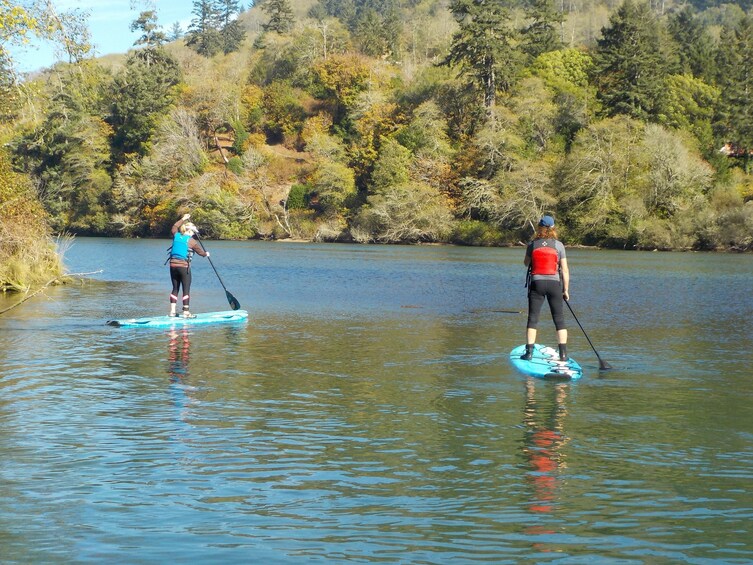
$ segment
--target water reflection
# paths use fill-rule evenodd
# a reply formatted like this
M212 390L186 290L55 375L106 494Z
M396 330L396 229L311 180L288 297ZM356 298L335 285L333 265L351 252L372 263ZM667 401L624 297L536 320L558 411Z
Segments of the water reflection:
M174 403L179 412L179 419L185 422L188 416L189 410L194 401L189 394L193 388L188 384L190 357L190 331L184 328L168 330L168 367L167 371L170 377L170 388Z
M531 487L531 501L528 509L535 514L551 513L557 507L559 471L565 467L565 458L561 451L568 439L564 432L564 420L567 413L566 400L570 385L565 383L537 383L530 377L526 382L526 397L523 420L525 427L525 435L523 445L523 452L529 468L527 479ZM539 390L537 399L537 387Z
M171 382L182 382L183 378L188 376L188 371L190 356L190 337L188 329L182 328L180 329L174 329L168 332L169 339L168 350L168 359L169 365L168 372L171 378Z

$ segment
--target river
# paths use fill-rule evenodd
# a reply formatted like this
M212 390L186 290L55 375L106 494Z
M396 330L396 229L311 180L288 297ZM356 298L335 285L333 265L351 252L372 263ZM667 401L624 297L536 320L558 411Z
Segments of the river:
M222 281L250 315L248 323L169 330L115 328L104 324L108 319L168 313L169 278L164 262L168 241L78 238L64 256L69 273L95 272L83 281L51 288L0 317L0 563L166 562L235 563L753 563L753 418L752 255L570 250L571 306L598 352L614 369L600 372L596 355L570 314L570 352L585 368L584 378L571 384L528 379L511 368L507 352L523 341L525 321L523 250L422 246L367 246L205 241ZM193 312L230 309L223 290L207 259L194 259ZM545 308L538 340L553 345L555 332ZM0 295L0 311L18 301L18 297Z

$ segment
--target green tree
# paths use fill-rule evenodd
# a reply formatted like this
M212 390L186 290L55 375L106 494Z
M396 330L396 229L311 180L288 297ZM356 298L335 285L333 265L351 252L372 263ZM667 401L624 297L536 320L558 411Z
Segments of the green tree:
M400 243L410 243L446 241L452 229L452 217L444 197L434 188L424 183L413 183L390 185L369 196L366 204L359 212L351 229L354 239L359 242Z
M117 160L122 161L127 154L135 153L142 156L148 153L150 140L159 119L167 110L174 101L176 94L175 88L181 81L181 71L176 61L163 50L157 49L144 53L142 49L130 55L123 70L115 77L110 113L108 120L114 130L113 147Z
M555 127L557 134L562 136L565 143L565 148L569 149L577 133L590 122L596 111L596 92L589 79L593 64L592 58L580 49L571 48L545 53L536 58L531 66L533 74L543 79L546 85L554 94L553 100L557 108L555 120Z
M298 137L302 131L306 113L301 103L302 93L298 90L291 87L287 82L277 81L265 87L263 96L264 128L269 140L274 143L286 141L288 145L293 145L298 141Z
M532 58L544 53L561 49L560 28L564 20L563 14L555 7L554 0L530 0L526 5L525 12L530 21L521 31L522 50Z
M739 149L753 149L753 109L750 104L753 93L753 76L751 72L750 54L753 50L753 17L745 16L734 30L727 28L722 33L717 61L717 81L721 94L716 123L718 134L724 142L730 142ZM751 160L746 152L745 167L749 168Z
M321 159L312 175L310 183L312 191L318 198L319 204L326 216L332 217L341 213L346 205L348 199L356 195L355 180L353 170L341 163Z
M217 5L218 17L221 27L222 51L227 54L237 51L240 47L246 36L246 32L236 17L241 10L237 0L219 0Z
M180 22L174 22L171 27L168 36L169 41L177 41L184 37L184 32Z
M672 75L667 78L665 96L662 103L662 114L665 118L664 122L670 127L689 131L699 140L701 147L708 151L718 151L714 144L712 125L714 116L719 103L721 92L717 87L707 84L702 79L687 75Z
M594 55L593 77L598 90L598 97L603 105L603 111L606 116L626 115L641 120L657 121L666 73L659 24L647 4L626 0L610 18L610 26L602 30L602 35Z
M38 195L50 216L53 228L59 231L67 229L76 233L103 234L107 229L107 196L111 183L108 172L110 157L109 139L112 132L99 116L103 114L104 96L110 84L110 77L95 63L77 68L68 66L63 72L50 77L55 81L51 101L45 118L38 127L18 140L14 145L16 163L32 176L38 189Z
M140 13L138 18L131 23L130 30L133 32L140 32L142 35L135 41L134 45L139 46L144 46L148 48L155 48L160 46L167 41L166 35L162 30L158 23L157 12L153 10L148 10Z
M397 8L392 1L382 6L380 10L370 7L366 7L360 11L355 21L354 32L353 36L363 54L376 57L385 57L390 55L395 59L400 49L400 34L402 25L398 13Z
M431 100L421 104L415 109L412 120L397 132L396 137L397 141L413 153L436 157L448 157L453 153L449 137L447 133L447 121L435 101Z
M516 76L519 65L519 56L513 47L514 33L510 27L511 14L507 4L501 0L451 0L450 9L460 28L453 36L450 51L443 63L459 67L462 73L470 77L472 82L482 94L484 106L488 108L495 104L497 90L506 91L512 84Z
M668 31L678 45L679 71L675 74L690 74L711 84L714 77L714 60L715 50L713 40L709 33L690 7L686 7L680 11L670 16L668 22Z
M186 45L191 48L199 54L207 57L211 57L222 51L222 39L219 30L219 20L220 16L215 3L216 0L194 0L192 13L195 17L191 21L186 38Z
M411 161L411 154L410 150L404 147L394 139L388 138L382 141L379 156L374 165L374 169L371 176L371 181L370 192L378 192L391 186L404 185L410 180L409 169Z
M691 150L678 133L658 125L651 124L647 126L644 137L643 146L647 160L647 178L644 186L643 199L649 214L654 218L667 219L675 217L680 213L703 207L706 194L710 191L713 185L713 173L709 165L702 160L695 152Z
M608 244L618 242L627 242L638 221L646 217L645 205L636 186L644 180L645 167L640 161L641 147L645 126L640 122L624 116L599 121L580 132L576 138L570 153L558 171L556 179L561 219L570 229L569 233L576 239L590 244Z
M293 26L295 22L294 15L289 0L267 0L263 3L261 8L270 19L262 26L265 31L273 31L279 34L287 33Z

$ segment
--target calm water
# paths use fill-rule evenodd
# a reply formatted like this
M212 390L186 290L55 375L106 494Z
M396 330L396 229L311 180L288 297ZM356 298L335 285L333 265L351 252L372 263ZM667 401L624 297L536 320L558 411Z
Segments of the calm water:
M85 283L50 289L0 317L0 563L130 562L307 563L753 563L753 369L751 255L638 253L573 250L568 254L573 275L571 304L602 357L616 369L599 374L597 359L576 323L571 324L570 352L587 371L575 385L530 380L511 369L506 353L524 339L523 249L488 249L206 242L223 281L251 316L249 323L171 331L106 327L109 318L166 313L169 282L164 260L167 241L81 239L65 255L70 273L103 270ZM192 309L197 312L229 308L223 291L206 259L195 259ZM555 342L549 314L542 317L540 342ZM0 311L17 299L0 297Z

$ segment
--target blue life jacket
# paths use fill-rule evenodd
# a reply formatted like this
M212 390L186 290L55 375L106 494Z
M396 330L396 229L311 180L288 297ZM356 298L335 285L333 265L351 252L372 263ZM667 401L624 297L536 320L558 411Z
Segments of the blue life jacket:
M190 249L188 244L192 236L191 234L182 234L178 231L174 236L170 257L173 258L188 261L190 260Z

